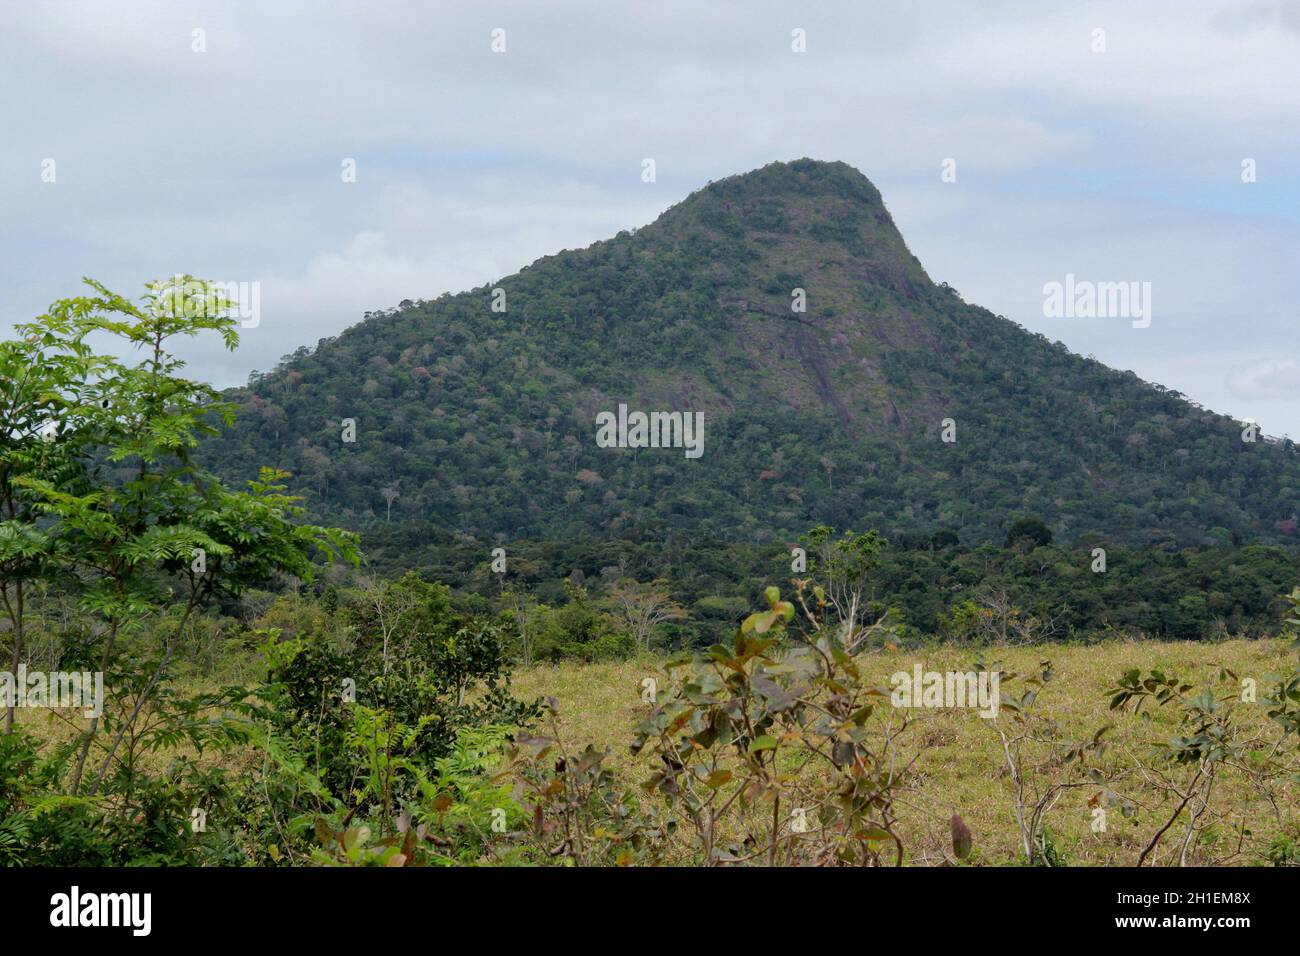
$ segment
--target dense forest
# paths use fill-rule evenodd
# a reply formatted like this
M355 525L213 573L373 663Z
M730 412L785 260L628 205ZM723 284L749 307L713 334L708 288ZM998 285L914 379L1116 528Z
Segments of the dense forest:
M1024 518L1017 527L1042 527L1043 539L1022 534L970 549L949 538L882 540L872 558L866 596L875 618L888 618L895 640L979 641L989 620L1026 627L1022 639L1087 640L1120 634L1161 639L1196 640L1272 632L1284 611L1282 596L1300 576L1300 552L1269 544L1180 550L1116 548L1099 541L1076 547L1056 546L1042 523ZM505 572L492 571L491 543L459 537L413 523L365 535L368 567L391 578L410 568L427 580L447 583L471 606L490 607L506 593L527 595L546 608L566 605L577 592L600 607L621 581L658 582L684 615L663 625L661 639L665 647L705 646L745 617L756 594L772 581L796 578L794 548L808 549L808 534L786 544L754 546L709 539L646 536L637 540L521 541L504 546ZM574 655L587 659L625 652L575 636L555 634L542 657ZM1092 547L1105 553L1104 569Z
M250 461L286 469L312 517L366 532L404 523L497 540L640 536L642 526L751 544L792 540L816 525L877 529L888 538L950 534L967 547L1000 542L1017 516L1038 516L1067 547L1097 535L1119 546L1169 549L1249 543L1294 544L1300 507L1300 456L1291 441L1243 440L1243 425L1163 388L1083 357L961 299L955 290L930 280L903 242L874 186L846 164L803 161L776 164L706 186L639 231L547 258L486 287L375 312L345 333L294 353L227 396L240 407L237 426L206 443L201 454L226 479L243 481ZM694 460L676 450L597 447L594 417L621 404L637 409L704 413L705 452Z
M237 409L209 385L186 377L172 344L182 336L219 335L233 349L239 339L223 292L188 276L154 287L139 305L88 279L88 293L62 300L0 344L0 622L8 668L0 733L0 865L1061 865L1073 856L1176 864L1300 862L1294 735L1300 730L1300 589L1294 552L1238 539L1216 549L1111 546L1104 538L1058 545L1042 518L1020 515L997 541L971 547L952 531L886 537L822 524L770 545L686 535L666 526L639 525L636 538L500 543L407 522L371 528L369 558L358 533L312 522L283 469L263 467L241 489L202 465L204 445L233 423ZM972 716L972 701L926 697L898 702L898 679L947 657L949 673L1001 688ZM573 740L552 686L569 660L583 663L565 698L587 717L611 714L597 741ZM1080 643L1088 653L1086 681L1057 689L1049 642ZM1170 672L1169 646L1113 638L1202 638L1216 659L1192 661L1192 675ZM951 787L1008 773L1014 789L969 793L958 808L981 826L980 848L956 811ZM1122 826L1103 842L1078 831L1082 816L1112 809ZM629 661L632 669L605 686L599 662ZM607 741L619 740L636 767L614 767ZM1051 814L1064 792L1081 794L1075 815ZM542 675L545 694L520 693L519 684ZM101 352L91 343L110 337L127 348ZM941 779L949 762L965 761L954 779Z

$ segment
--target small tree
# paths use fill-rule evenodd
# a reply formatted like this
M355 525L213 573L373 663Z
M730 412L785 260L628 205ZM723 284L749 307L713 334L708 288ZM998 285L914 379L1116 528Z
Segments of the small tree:
M23 477L48 476L58 483L74 476L78 465L74 453L78 433L68 425L79 418L85 387L99 364L83 341L85 330L72 320L45 316L35 322L18 326L18 340L0 342L0 606L10 626L10 672L16 671L24 656L28 598L33 584L52 569L56 540L37 524L32 497L21 484ZM13 733L15 701L6 705L5 734Z
M687 611L672 600L665 581L656 581L650 584L643 584L633 581L625 581L616 585L609 593L607 603L632 636L638 648L649 652L657 627L669 621L685 619Z
M505 596L505 612L514 624L518 634L518 642L523 664L528 667L532 664L535 643L544 616L548 610L547 605L539 604L531 595L510 589Z
M392 503L400 497L398 482L392 484L384 487L381 492L386 502L387 508L386 523L391 522L391 509Z
M1014 811L1025 861L1029 865L1053 866L1062 863L1050 842L1046 826L1047 816L1069 791L1102 782L1100 770L1087 764L1089 760L1103 756L1106 747L1103 739L1110 726L1102 726L1086 741L1072 741L1064 739L1057 721L1043 714L1037 705L1040 694L1055 677L1050 661L1040 661L1038 672L1027 675L1003 672L999 683L1008 684L1020 680L1023 693L1003 691L998 712L991 724L1000 741L1013 791ZM1061 774L1044 773L1044 768L1064 768ZM977 664L979 671L988 669L980 660Z
M65 424L76 445L77 482L62 481L58 475L25 474L12 479L50 523L50 534L59 541L58 564L80 585L82 607L102 622L98 665L107 686L117 689L119 710L91 718L81 738L68 790L80 793L90 753L102 728L114 729L90 788L91 794L100 787L123 742L159 686L190 618L216 595L228 595L280 573L310 578L314 554L357 560L354 536L339 530L293 524L300 510L278 482L286 473L267 471L245 492L232 492L192 462L190 454L201 438L233 422L233 409L210 385L182 377L183 363L169 349L174 338L215 331L232 350L239 342L230 302L208 282L182 276L155 285L139 306L87 278L92 295L59 300L36 324L63 332L45 339L48 350L75 354L87 378L65 384L63 404L72 410ZM173 606L180 609L161 629L161 646L155 661L121 656L121 638ZM145 356L137 363L82 354L79 344L92 332L107 334Z
M1058 616L1044 619L1020 609L1005 588L997 588L979 596L975 624L975 630L985 643L1003 645L1024 645L1037 643L1056 635L1059 630Z
M408 572L407 576L399 581L387 582L367 582L363 592L364 612L360 615L371 630L379 635L381 644L382 673L388 673L393 642L400 640L407 645L413 635L412 614L424 596L413 584L423 584L413 572Z
M1271 761L1271 755L1258 760L1259 766L1253 766L1245 760L1253 742L1243 736L1235 720L1239 696L1237 675L1224 668L1217 677L1224 694L1216 695L1213 685L1194 694L1195 686L1155 668L1144 676L1137 668L1126 671L1109 691L1111 709L1120 710L1131 704L1135 714L1149 701L1159 706L1174 704L1180 712L1179 733L1155 745L1161 763L1172 772L1167 774L1152 766L1152 777L1163 798L1175 802L1174 810L1153 835L1136 860L1137 867L1155 858L1163 838L1182 817L1186 822L1176 857L1178 866L1186 865L1210 816L1211 797L1217 780L1225 767L1235 766L1251 780L1258 780Z
M875 531L859 534L849 531L837 537L833 528L819 525L800 540L807 545L810 562L807 571L815 576L823 590L827 606L834 611L838 619L839 638L848 653L855 653L876 622L868 606L870 575L878 568L880 554L886 546L886 541Z
M1040 519L1033 517L1022 517L1015 520L1009 530L1004 543L1004 548L1013 548L1027 553L1041 546L1046 546L1050 544L1053 536L1049 527Z
M887 706L888 692L870 683L833 629L825 629L826 596L819 586L812 591L813 607L802 583L796 599L810 628L794 646L783 648L786 628L796 620L796 607L771 586L764 591L768 609L749 615L730 642L668 661L666 668L679 682L640 725L632 752L650 751L656 759L644 790L659 793L693 828L702 866L762 860L769 864L856 865L904 864L904 846L897 827L896 800L912 765L898 752L898 741L912 724L905 713L900 720Z

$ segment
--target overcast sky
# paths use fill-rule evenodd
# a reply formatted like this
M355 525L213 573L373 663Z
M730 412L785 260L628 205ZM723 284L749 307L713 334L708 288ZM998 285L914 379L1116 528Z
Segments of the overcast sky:
M1300 371L1296 281L1300 273L1300 4L1289 2L1050 3L896 2L727 3L721 0L464 2L0 2L0 323L30 319L90 275L134 296L148 279L179 273L262 283L261 321L234 356L199 344L189 352L194 369L220 385L237 384L291 350L353 325L365 311L481 285L545 255L645 224L709 180L798 156L850 162L877 184L913 252L936 281L948 281L966 298L1085 353L1178 390L1216 410L1260 421L1267 433L1300 436ZM1153 321L1043 317L1043 285L1072 275L1093 280L1151 282ZM642 182L641 162L654 157L658 181ZM357 182L342 182L341 163L356 160ZM957 182L941 181L942 162L956 160ZM806 53L791 50L794 29L806 31ZM1256 182L1243 183L1243 160L1254 160ZM505 30L505 53L490 48L496 28Z

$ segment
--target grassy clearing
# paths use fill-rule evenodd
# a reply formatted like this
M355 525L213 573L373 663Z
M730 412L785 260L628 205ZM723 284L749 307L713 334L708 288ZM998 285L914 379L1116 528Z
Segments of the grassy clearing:
M1087 646L1061 645L984 649L983 662L1006 673L1032 674L1043 659L1051 660L1056 677L1040 693L1038 712L1058 722L1064 740L1086 740L1103 724L1113 724L1104 761L1108 787L1137 804L1135 819L1110 809L1105 832L1093 832L1089 801L1102 787L1091 784L1065 793L1048 817L1047 825L1058 856L1070 865L1133 865L1152 834L1168 819L1177 802L1160 790L1161 775L1176 781L1183 774L1160 759L1154 745L1178 731L1178 714L1173 707L1148 709L1143 715L1108 710L1108 690L1124 670L1158 668L1201 686L1225 668L1256 681L1261 699L1269 691L1270 677L1295 670L1295 655L1284 640L1234 641L1218 643L1110 642ZM1014 729L1007 710L991 721L968 709L918 709L905 712L912 724L902 745L905 760L916 756L911 782L900 802L900 832L912 865L939 865L951 858L949 819L958 813L973 832L976 864L1015 865L1022 861L1013 789L996 728ZM672 681L663 669L663 657L647 656L633 661L517 668L512 691L521 698L552 697L558 701L560 733L571 750L591 743L610 751L607 763L626 785L640 784L649 774L653 757L633 757L627 748L650 705L642 701L642 681L655 678L660 695L671 693ZM1216 783L1211 808L1212 822L1191 862L1206 865L1260 865L1270 843L1280 835L1300 843L1300 776L1264 789L1230 766ZM871 652L858 661L874 683L888 689L891 675L920 663L925 671L975 670L974 653L949 646L920 650ZM71 738L84 722L69 712L18 710L18 725L51 745ZM197 754L184 744L175 749L142 754L142 762L156 772L181 754L208 766L235 768L262 759L252 750ZM1259 706L1242 706L1239 729L1247 739L1263 732L1273 742L1279 735ZM1031 768L1040 781L1063 780L1065 769L1045 758ZM222 681L195 675L182 681L186 694L216 688ZM687 831L683 830L669 860L695 862ZM1173 827L1165 843L1176 844L1184 829L1181 822ZM905 713L884 707L885 719L901 721ZM1003 690L1019 691L1017 683L1003 683ZM1296 743L1288 740L1294 765Z
M1159 774L1180 779L1158 756L1153 745L1175 733L1179 716L1170 706L1139 715L1108 710L1107 690L1124 670L1157 668L1202 685L1226 668L1256 681L1262 698L1272 676L1294 669L1294 658L1282 640L1209 643L1106 643L1095 645L987 649L985 663L1001 662L1000 670L1029 674L1043 658L1052 661L1056 677L1040 694L1039 712L1057 721L1065 739L1089 738L1102 724L1114 724L1105 761L1112 788L1138 805L1136 820L1127 820L1116 810L1109 811L1106 832L1094 833L1088 799L1101 788L1091 785L1065 793L1048 818L1048 827L1057 850L1069 865L1132 865L1152 834L1167 820L1177 802L1162 794ZM986 865L1016 864L1020 858L1012 785L995 725L1008 725L1006 710L994 720L982 719L972 710L912 710L911 752L920 751L901 819L910 862L923 865L943 862L949 841L949 818L959 813L974 833L977 861ZM618 663L542 666L515 671L514 688L520 696L550 695L559 701L561 732L571 747L594 743L611 751L609 763L628 783L639 783L648 773L649 761L632 757L627 750L637 724L650 707L641 700L641 681L655 677L663 694L669 683L657 658ZM1194 862L1205 864L1260 864L1268 841L1279 835L1300 836L1300 787L1293 782L1262 791L1230 767L1216 786L1210 811L1215 821L1206 832ZM865 668L888 688L890 675L920 662L925 670L972 670L972 654L958 649L938 648L921 651L885 651L865 658ZM1260 706L1244 707L1241 729L1247 737L1264 730L1271 741L1278 736ZM1033 769L1045 779L1056 779L1063 769L1046 761Z

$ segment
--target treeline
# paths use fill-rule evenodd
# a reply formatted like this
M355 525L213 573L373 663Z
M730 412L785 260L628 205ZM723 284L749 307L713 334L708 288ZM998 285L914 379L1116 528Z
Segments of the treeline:
M1120 548L1099 543L1078 547L1038 544L1031 536L968 549L942 534L929 539L906 537L882 545L874 556L863 591L873 614L887 617L900 639L968 641L1018 636L1023 640L1086 640L1116 633L1155 639L1204 640L1230 635L1255 637L1275 632L1286 606L1282 596L1300 574L1300 551L1264 544L1181 550ZM659 640L671 648L710 645L720 630L736 626L768 583L802 576L794 568L796 541L772 545L746 545L713 539L661 538L648 528L640 539L514 542L504 545L505 573L493 572L491 550L498 545L415 525L404 525L365 536L369 566L381 576L394 577L410 567L423 579L447 583L465 600L491 606L505 593L522 594L549 608L598 606L623 582L660 583L684 615L659 627ZM614 642L577 609L571 612L584 633L599 635L599 649L578 633L549 642L584 656L603 656L628 642ZM1104 571L1100 569L1098 547L1104 551Z

